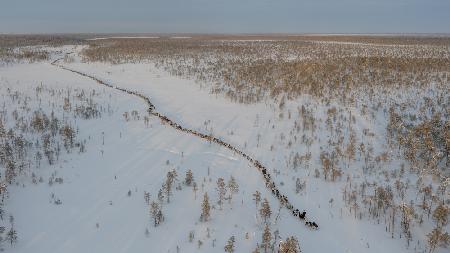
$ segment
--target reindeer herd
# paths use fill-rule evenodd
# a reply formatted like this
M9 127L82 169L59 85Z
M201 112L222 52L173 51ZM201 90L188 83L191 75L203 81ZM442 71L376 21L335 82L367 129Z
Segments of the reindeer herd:
M261 172L265 180L265 185L277 198L282 206L285 206L292 214L292 215L300 220L304 221L306 226L312 229L318 229L318 224L313 221L309 221L306 216L306 211L299 212L299 209L294 209L294 206L289 201L286 195L280 193L265 166L263 166L260 162L228 143L211 135L204 134L191 129L186 128L173 121L166 116L155 111L155 107L151 102L149 98L138 92L129 90L109 84L95 77L82 72L70 69L56 63L63 58L59 58L50 64L91 79L102 85L139 97L147 103L148 107L148 113L157 117L165 124L167 124L178 130L198 137L225 147L230 150L246 159ZM71 54L70 52L65 55Z

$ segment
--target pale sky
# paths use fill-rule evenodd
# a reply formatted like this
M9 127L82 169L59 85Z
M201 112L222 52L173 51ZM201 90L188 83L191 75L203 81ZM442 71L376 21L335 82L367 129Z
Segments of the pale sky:
M0 33L69 33L84 32L111 33L218 33L450 33L450 0L0 0Z

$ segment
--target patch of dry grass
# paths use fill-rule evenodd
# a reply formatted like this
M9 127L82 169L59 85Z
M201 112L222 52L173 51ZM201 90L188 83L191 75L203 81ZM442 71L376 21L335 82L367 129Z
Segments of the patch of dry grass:
M346 99L351 91L360 89L370 92L375 88L392 88L428 85L432 83L448 87L450 67L450 39L442 37L424 37L336 36L273 36L265 37L255 36L239 37L213 36L209 37L199 36L188 39L172 39L168 38L152 39L115 39L90 42L90 47L83 52L86 61L101 61L115 64L134 62L150 61L174 75L195 79L209 84L212 92L225 94L233 100L243 103L251 103L260 101L267 97L285 96L289 98L295 98L302 94L307 94L323 98Z

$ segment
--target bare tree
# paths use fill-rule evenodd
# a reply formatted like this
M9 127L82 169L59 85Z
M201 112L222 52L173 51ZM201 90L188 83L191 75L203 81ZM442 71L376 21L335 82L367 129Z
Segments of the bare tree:
M439 204L441 205L437 206L433 213L433 218L436 222L438 227L442 227L448 224L448 217L450 213L450 208L444 204Z
M253 195L253 199L255 202L257 212L258 211L258 207L260 202L261 202L261 195L259 191L256 191Z
M189 169L186 173L185 179L185 183L187 186L191 186L191 185L193 181L193 174L191 170Z
M210 216L210 208L208 194L206 193L205 192L204 197L202 204L202 212L200 218L200 220L204 222L209 220Z
M155 227L159 225L163 220L163 218L162 211L160 206L157 202L153 201L150 205L150 214L154 221L154 225Z
M224 247L225 252L229 253L233 253L235 249L234 246L235 241L235 237L233 236L231 236L227 242L227 243Z
M286 238L286 241L282 241L279 246L279 253L301 253L300 248L298 240L293 236Z
M226 192L226 187L225 182L223 178L218 178L217 183L217 187L216 189L218 193L219 199L218 203L219 203L220 208L222 211L223 202L225 198Z
M272 239L272 234L271 234L269 226L266 223L264 230L264 231L262 235L262 240L261 245L264 250L265 253L267 253L267 250L270 248Z
M168 204L170 201L170 197L172 194L172 190L174 181L176 180L177 174L175 170L174 170L167 172L166 180L163 186L163 190L164 189L166 194L167 202Z
M428 234L427 233L428 243L430 248L429 251L431 253L435 250L437 246L446 247L450 244L450 236L447 231L444 233L440 227L438 227L434 229Z
M6 239L6 240L10 242L11 245L17 242L17 234L16 229L15 231L13 227L11 227L7 234Z
M227 185L229 192L229 203L231 203L232 197L234 193L238 193L239 191L239 186L234 177L232 176L231 176L228 182L228 185Z
M267 199L264 199L264 201L262 203L261 209L259 211L261 216L264 220L264 221L267 225L268 218L269 220L272 213L269 203Z

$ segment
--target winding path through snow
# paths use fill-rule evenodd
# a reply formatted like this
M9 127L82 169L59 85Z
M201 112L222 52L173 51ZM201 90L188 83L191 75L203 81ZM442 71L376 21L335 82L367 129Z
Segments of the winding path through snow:
M296 217L300 220L304 220L305 225L314 229L318 229L318 224L313 221L309 221L304 210L302 213L291 204L286 195L283 195L277 188L275 184L271 179L271 176L268 172L266 167L264 166L257 160L230 144L212 135L209 135L184 127L170 119L166 116L156 111L154 106L151 102L149 98L136 91L132 91L113 85L94 76L83 72L68 68L57 63L64 58L62 57L51 62L52 65L77 74L91 79L97 82L97 83L138 97L145 101L148 106L148 113L159 118L163 124L167 124L178 130L208 141L213 142L230 150L246 159L261 173L262 173L265 180L266 187L276 196L282 206L286 207L290 211L292 215ZM72 54L73 52L66 53L66 55Z

